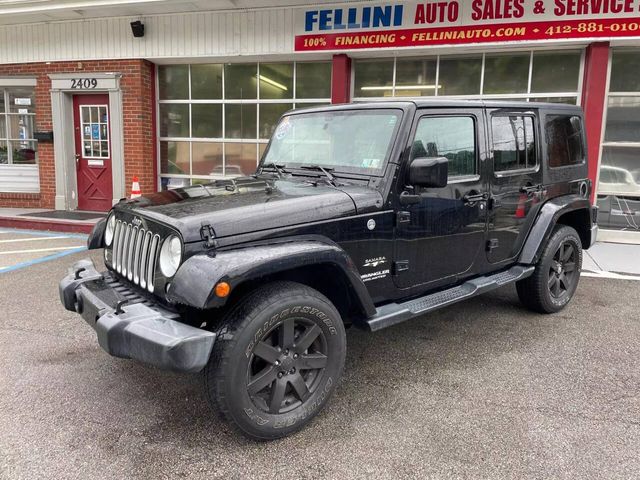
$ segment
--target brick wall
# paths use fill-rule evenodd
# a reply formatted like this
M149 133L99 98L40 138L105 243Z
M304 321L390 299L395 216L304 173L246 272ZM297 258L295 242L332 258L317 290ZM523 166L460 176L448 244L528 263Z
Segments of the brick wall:
M130 194L131 180L134 175L139 176L142 193L148 193L156 191L155 161L154 100L154 81L153 77L154 65L146 60L108 60L104 61L58 62L0 65L0 76L25 75L37 77L36 96L36 131L53 131L51 111L51 81L47 75L54 73L66 73L81 72L85 74L93 72L117 72L123 74L120 80L123 102L125 181L128 196ZM53 142L40 142L38 146L38 156L40 179L40 194L4 193L0 192L0 207L54 208L55 186L55 169Z

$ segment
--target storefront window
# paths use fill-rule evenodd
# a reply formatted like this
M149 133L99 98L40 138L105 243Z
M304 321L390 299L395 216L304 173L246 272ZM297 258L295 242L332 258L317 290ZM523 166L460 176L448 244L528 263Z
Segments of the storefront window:
M160 172L163 188L177 188L223 176L234 176L253 173L280 116L292 108L329 104L331 92L331 62L226 64L160 65L158 71L159 102Z
M638 80L637 70L640 66L640 51L623 51L613 51L609 94L607 107L605 131L599 177L597 202L599 207L598 223L601 228L640 232L640 80Z
M9 165L35 165L37 161L37 142L34 138L35 126L35 93L33 87L8 87L0 89L0 164Z
M366 59L354 61L354 100L397 96L426 97L437 96L504 100L541 101L577 104L582 53L578 51L546 52L528 52L485 54L475 56L445 55L431 57L372 60Z

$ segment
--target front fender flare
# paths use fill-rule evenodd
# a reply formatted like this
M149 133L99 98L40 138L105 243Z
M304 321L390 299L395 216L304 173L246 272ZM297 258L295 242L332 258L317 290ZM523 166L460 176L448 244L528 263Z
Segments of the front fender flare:
M220 251L214 256L199 253L187 259L178 270L167 292L167 299L172 302L188 305L202 309L223 306L226 300L214 296L213 287L223 280L231 285L232 290L247 281L305 266L329 264L338 268L344 276L355 297L366 315L372 315L375 311L375 307L354 263L347 253L338 245L327 239L305 238L266 244L247 246L231 250Z
M578 195L569 195L552 199L545 203L541 208L528 236L520 255L519 259L519 263L526 264L533 264L537 262L544 246L549 238L559 218L564 214L573 211L585 209L587 218L591 219L591 206L588 199Z

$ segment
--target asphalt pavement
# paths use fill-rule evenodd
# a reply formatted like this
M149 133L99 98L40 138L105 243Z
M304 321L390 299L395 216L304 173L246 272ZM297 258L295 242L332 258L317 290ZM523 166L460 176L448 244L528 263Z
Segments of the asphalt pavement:
M200 376L168 373L107 355L98 347L93 331L78 316L63 309L58 300L57 283L69 264L89 254L82 252L0 274L1 307L0 326L0 479L222 478L227 479L264 478L341 479L429 478L508 479L533 478L640 478L640 282L583 277L574 300L566 310L548 317L523 310L512 286L374 334L350 329L345 376L327 407L306 429L291 437L268 443L256 443L237 435L207 406ZM90 252L96 260L101 252Z

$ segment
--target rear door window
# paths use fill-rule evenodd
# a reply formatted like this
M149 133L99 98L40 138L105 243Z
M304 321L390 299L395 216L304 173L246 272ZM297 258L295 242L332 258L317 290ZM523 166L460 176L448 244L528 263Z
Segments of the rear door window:
M545 121L545 133L547 145L547 153L549 166L555 168L580 164L584 163L585 155L582 140L582 123L580 117L576 116L562 115L547 115Z

